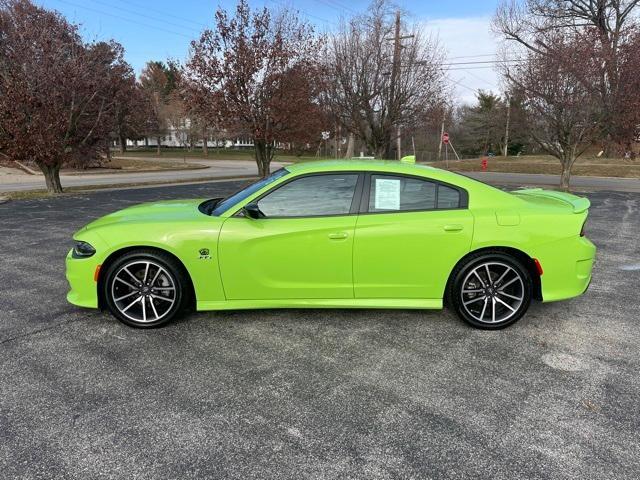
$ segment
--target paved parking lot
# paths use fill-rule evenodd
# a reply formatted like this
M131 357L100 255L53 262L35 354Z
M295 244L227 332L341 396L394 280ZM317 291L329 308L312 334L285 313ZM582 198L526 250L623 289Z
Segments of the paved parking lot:
M509 329L493 332L471 330L446 311L288 310L200 313L161 329L143 332L125 327L107 314L67 305L63 263L73 232L93 218L134 203L174 197L213 197L238 187L230 182L94 193L47 200L14 201L0 206L0 478L79 478L235 478L240 479L377 478L637 478L640 471L640 194L607 192L589 193L593 205L587 233L600 248L592 286L584 297L557 304L534 305L526 317Z

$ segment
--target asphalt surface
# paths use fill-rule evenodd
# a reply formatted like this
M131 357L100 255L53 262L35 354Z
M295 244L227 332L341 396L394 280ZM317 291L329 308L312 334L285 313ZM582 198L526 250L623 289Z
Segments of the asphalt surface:
M534 304L526 317L506 330L491 332L470 329L447 311L289 310L199 313L160 329L145 332L128 328L104 313L67 305L63 263L73 232L91 219L134 203L176 197L212 197L234 190L237 184L210 184L104 192L41 200L13 201L0 206L0 479L205 478L263 479L554 478L638 478L640 471L640 328L638 292L640 288L640 194L606 192L588 193L593 205L587 231L599 248L592 286L583 297L555 304Z

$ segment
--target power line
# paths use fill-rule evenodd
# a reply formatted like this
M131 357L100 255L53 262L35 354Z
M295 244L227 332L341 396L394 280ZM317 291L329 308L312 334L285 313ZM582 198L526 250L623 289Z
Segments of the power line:
M468 69L464 69L462 70L466 72L470 75L478 80L479 80L487 85L490 85L493 89L495 86L495 85L487 80L475 74Z
M196 32L196 27L189 27L180 25L173 23L167 22L166 18L156 16L149 14L144 14L125 8L119 7L118 10L136 15L140 17L170 25L174 27L181 28L188 31L192 32ZM111 5L102 1L98 0L90 0L93 2L104 6L111 7ZM204 24L203 27L207 27Z
M107 12L65 0L57 0L58 2L79 8L87 10L124 21L130 23L148 28L155 30L161 31L190 39L193 39L193 36L160 27L137 21L124 17L117 15L112 14Z
M481 61L455 62L451 62L441 64L443 65L469 65L486 64L509 63L518 62L522 62L522 60L520 59L509 59L505 60L501 60Z
M291 8L304 15L309 18L313 18L317 20L321 21L329 25L337 26L337 24L326 19L309 13L294 6L287 6L284 2L275 0L267 0L270 2L280 6L284 8Z
M333 0L313 0L319 3L323 4L331 8L333 8L339 11L344 11L344 10L348 11L352 13L357 13L356 11L352 9Z
M481 66L462 68L464 67L459 67L446 69L446 71L456 71L477 70L494 69L496 65L491 65L489 66ZM520 64L515 64L512 66L517 66Z
M480 54L472 55L460 56L450 57L447 59L451 60L456 59L475 58L487 57L491 56L495 56L498 54L494 53L489 53L491 54Z
M464 78L458 81L456 81L447 76L446 78L455 85L459 86L475 93L477 93L478 89L475 89L467 86L461 83L464 79Z
M208 25L204 23L198 22L188 18L184 17L176 16L173 12L169 12L165 10L161 11L153 10L158 13L162 13L169 16L173 19L178 19L183 21L189 23L196 25L200 27L208 27ZM134 1L128 0L115 0L121 3L131 6L132 4L140 8L138 9L143 9L147 10L149 5L144 5Z

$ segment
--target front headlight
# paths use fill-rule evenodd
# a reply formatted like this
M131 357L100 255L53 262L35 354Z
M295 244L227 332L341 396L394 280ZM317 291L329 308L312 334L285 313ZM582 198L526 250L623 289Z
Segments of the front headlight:
M81 241L77 241L73 249L72 256L74 258L86 258L90 257L96 253L96 251L94 247L88 243Z

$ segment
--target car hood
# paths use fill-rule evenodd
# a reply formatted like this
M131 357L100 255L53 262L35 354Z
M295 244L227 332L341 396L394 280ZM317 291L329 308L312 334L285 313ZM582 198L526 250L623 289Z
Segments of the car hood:
M116 223L120 223L175 222L181 222L207 219L211 217L199 211L198 206L206 199L189 199L187 200L177 200L147 203L132 206L115 212L102 217L86 225L83 229L90 229L104 226Z

